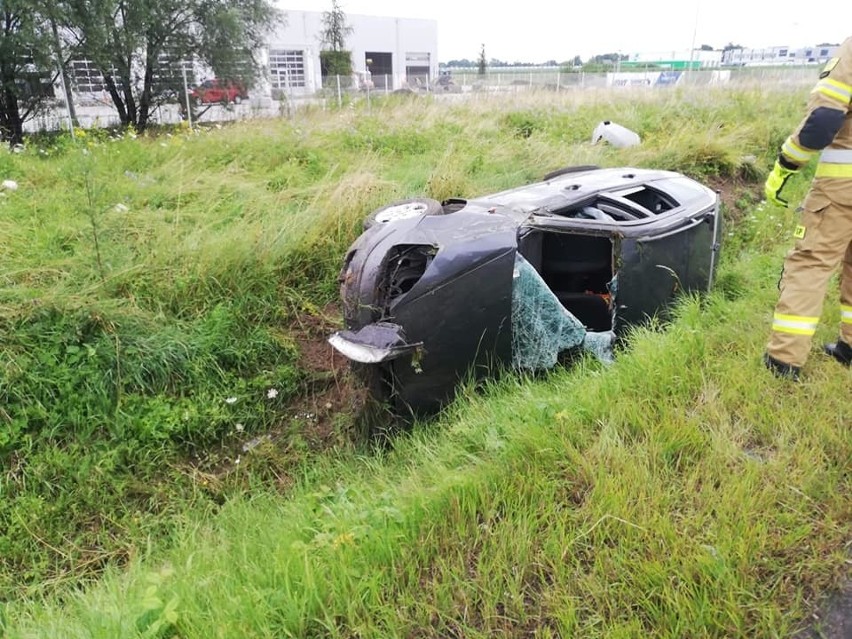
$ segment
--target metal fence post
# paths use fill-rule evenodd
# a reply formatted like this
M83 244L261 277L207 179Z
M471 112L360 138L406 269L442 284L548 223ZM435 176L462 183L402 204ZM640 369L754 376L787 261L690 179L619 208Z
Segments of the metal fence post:
M340 76L338 73L336 76L337 93L338 101L338 107L342 109L342 96L341 87Z
M187 119L190 130L193 126L191 108L190 98L188 88L186 70L186 66L185 61L182 61L181 68L182 66L183 81L185 93L186 106L187 112Z

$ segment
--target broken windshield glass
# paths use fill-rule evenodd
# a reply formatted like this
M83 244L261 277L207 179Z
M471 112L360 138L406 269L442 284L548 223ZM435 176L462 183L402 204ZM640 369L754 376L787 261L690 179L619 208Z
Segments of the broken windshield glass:
M613 360L612 348L615 336L612 331L596 332L587 330L583 324L563 306L532 265L518 253L513 276L512 305L512 363L515 368L533 370L554 367L560 352L574 348L580 348L589 352L605 363Z

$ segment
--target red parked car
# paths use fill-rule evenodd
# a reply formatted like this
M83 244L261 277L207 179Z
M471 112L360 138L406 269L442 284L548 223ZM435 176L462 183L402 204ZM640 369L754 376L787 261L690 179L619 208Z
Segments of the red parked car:
M229 103L240 104L243 99L247 99L248 95L245 87L240 84L231 82L223 82L215 78L206 81L191 91L190 96L198 106L211 103L220 103L227 104Z

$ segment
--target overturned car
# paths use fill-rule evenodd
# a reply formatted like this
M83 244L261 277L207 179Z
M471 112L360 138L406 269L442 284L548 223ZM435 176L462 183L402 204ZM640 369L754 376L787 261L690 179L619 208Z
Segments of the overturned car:
M424 198L401 201L375 211L365 221L366 230L347 251L340 277L346 328L328 338L334 347L355 363L354 367L378 400L391 402L397 409L422 414L433 412L450 399L459 380L469 374L480 377L500 366L534 370L553 366L561 352L587 348L603 359L610 359L612 341L628 328L664 311L680 291L704 291L712 286L720 247L721 225L719 198L713 190L678 173L630 168L571 167L550 173L540 182L471 200L451 199L442 203Z

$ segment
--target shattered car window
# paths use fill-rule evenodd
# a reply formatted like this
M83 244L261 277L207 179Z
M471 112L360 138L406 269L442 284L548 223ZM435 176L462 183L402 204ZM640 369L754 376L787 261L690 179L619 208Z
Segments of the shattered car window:
M587 331L583 324L563 306L532 265L517 253L513 278L511 326L512 324L512 363L515 368L533 370L552 367L556 364L559 353L574 348L581 348L591 353L603 362L611 362L613 358L612 347L615 337L612 331L599 332Z

